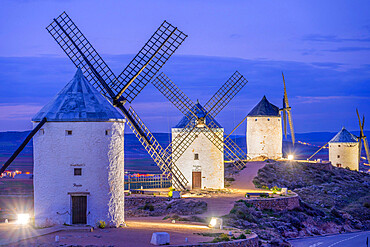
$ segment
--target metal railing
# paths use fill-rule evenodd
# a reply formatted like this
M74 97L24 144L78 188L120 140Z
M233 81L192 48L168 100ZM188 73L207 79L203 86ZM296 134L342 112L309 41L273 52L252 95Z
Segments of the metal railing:
M138 189L142 189L161 188L167 188L171 187L172 184L170 179L165 175L161 174L134 174L130 175L125 175L125 190Z

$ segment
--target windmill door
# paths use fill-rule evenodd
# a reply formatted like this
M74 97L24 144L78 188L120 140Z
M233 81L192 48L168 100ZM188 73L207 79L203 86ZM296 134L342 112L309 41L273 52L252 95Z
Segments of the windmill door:
M193 170L192 175L192 189L200 189L201 187L201 172L194 172Z
M87 197L85 196L72 196L72 224L87 224Z

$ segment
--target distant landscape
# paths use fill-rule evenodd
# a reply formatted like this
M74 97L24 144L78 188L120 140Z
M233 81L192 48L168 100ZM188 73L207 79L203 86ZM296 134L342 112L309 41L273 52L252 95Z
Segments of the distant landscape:
M125 170L130 172L151 173L161 173L145 150L133 134L125 134ZM296 134L297 141L308 143L317 146L302 145L304 144L297 143L293 149L290 140L284 140L283 145L283 153L289 153L293 151L297 159L306 159L319 149L318 148L328 142L336 133L332 132L315 132L311 133L300 133ZM13 131L7 132L0 132L0 164L3 164L11 155L21 143L30 131L17 132ZM20 170L23 172L32 172L33 168L33 151L32 140L20 154L9 168L11 170ZM169 144L170 138L170 133L154 133L154 135L164 148ZM230 137L244 150L246 150L246 140L245 136L237 135ZM328 160L328 149L323 149L313 158L317 159L320 158L324 160ZM365 156L364 152L361 156ZM354 134L358 134L355 131Z

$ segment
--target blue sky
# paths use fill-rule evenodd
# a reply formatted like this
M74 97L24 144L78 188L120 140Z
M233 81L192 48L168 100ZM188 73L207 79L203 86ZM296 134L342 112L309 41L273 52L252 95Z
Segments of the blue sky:
M0 131L30 129L32 116L58 92L73 76L76 69L44 28L62 12L66 11L117 75L133 57L159 25L165 19L190 36L162 69L192 100L205 103L236 69L250 81L216 119L229 131L253 108L264 95L273 103L281 107L283 89L281 71L285 74L289 99L292 106L293 120L297 132L323 131L339 131L342 125L353 131L358 129L355 111L356 107L370 118L370 12L370 2L364 1L167 1L26 1L3 1L0 10ZM152 85L148 85L133 103L133 106L153 132L166 132L182 117L181 113L164 98ZM243 124L237 133L246 131Z

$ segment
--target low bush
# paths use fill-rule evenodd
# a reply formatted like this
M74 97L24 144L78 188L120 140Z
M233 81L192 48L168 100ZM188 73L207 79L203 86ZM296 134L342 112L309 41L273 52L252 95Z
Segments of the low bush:
M98 227L102 229L104 229L106 226L106 222L102 220L101 219L98 223Z
M221 234L220 236L216 237L212 240L212 244L213 243L221 242L230 241L230 239L228 235L226 234Z

